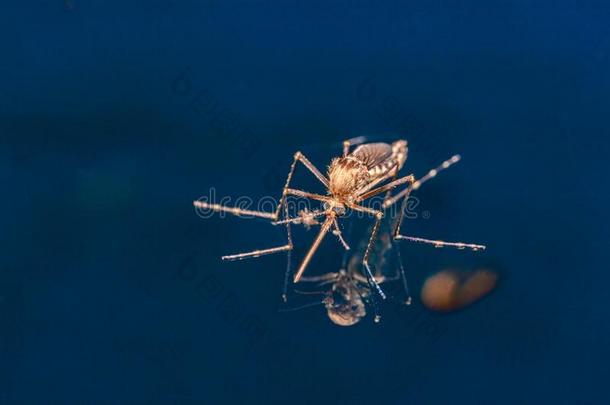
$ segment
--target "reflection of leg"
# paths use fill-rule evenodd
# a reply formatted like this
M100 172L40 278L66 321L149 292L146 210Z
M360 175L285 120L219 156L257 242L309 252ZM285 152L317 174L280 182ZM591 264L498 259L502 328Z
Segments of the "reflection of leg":
M292 249L287 251L287 262L284 280L283 291L282 297L284 302L287 302L288 296L287 297L288 281L290 276L292 272L291 260L292 254ZM291 226L290 222L286 222L286 228L288 240L288 243L292 246ZM288 215L288 208L286 203L284 206L284 216L287 217Z
M400 250L400 246L394 242L394 238L392 234L390 234L390 240L391 248L394 252L396 258L397 264L397 271L393 276L384 278L382 282L391 281L395 281L402 278L402 283L405 294L405 302L408 306L411 302L411 298L408 286L408 282L406 276L406 274L403 263ZM387 204L392 198L392 190L388 190L384 199L383 205L384 209L393 204ZM389 229L392 230L393 224L391 220L393 216L389 216L388 221ZM393 180L396 180L396 174ZM407 186L411 188L411 185Z
M349 204L350 208L356 211L362 212L374 215L376 219L363 259L363 266L365 267L367 279L370 287L374 290L385 300L386 297L382 290L379 286L370 268L368 261L372 248L375 242L376 236L378 232L381 220L383 218L383 214L381 211L377 211L370 208L361 206L356 204ZM373 300L375 300L374 295L373 296Z
M376 215L376 220L364 255L362 264L363 264L366 270L369 283L377 292L384 300L386 297L383 291L382 291L374 277L369 265L369 257L375 243L381 221L383 217L383 213L379 212Z
M405 271L402 259L399 245L394 243L393 238L391 238L392 242L393 250L395 250L396 258L398 264L399 272L400 272L399 276L402 280L403 287L405 294L405 304L410 305L412 300L409 289Z

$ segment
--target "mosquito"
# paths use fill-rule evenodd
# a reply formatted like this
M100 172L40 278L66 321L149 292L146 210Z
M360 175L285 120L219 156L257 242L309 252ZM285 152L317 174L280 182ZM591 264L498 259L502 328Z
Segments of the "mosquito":
M370 287L375 290L383 300L386 296L372 272L369 260L385 210L403 200L399 221L392 235L395 240L406 240L433 245L437 247L455 247L460 249L485 250L484 245L419 238L400 234L400 228L403 218L407 200L411 192L418 189L424 183L460 160L460 156L456 155L447 160L418 180L411 174L401 177L397 177L406 162L408 149L406 140L398 140L392 143L366 143L365 137L343 141L343 155L330 160L326 176L299 151L294 154L280 200L274 212L255 211L209 203L204 201L194 201L195 207L242 216L249 216L267 219L276 225L285 224L287 231L287 243L281 246L224 256L222 260L238 260L281 252L290 252L293 248L290 227L291 223L318 223L317 218L325 218L320 223L320 230L293 277L293 283L298 283L302 278L304 273L323 240L332 228L347 249L349 247L342 238L337 218L346 216L349 210L371 215L375 220L362 261L367 281ZM296 166L300 162L326 189L326 196L298 189L292 188L291 183ZM310 199L320 202L322 206L321 210L302 213L295 218L287 218L286 200L288 196ZM383 193L387 193L381 210L371 208L363 204L368 200ZM402 185L403 189L393 196L391 192ZM284 205L284 220L279 219ZM351 147L360 144L350 152ZM291 271L288 265L287 274Z

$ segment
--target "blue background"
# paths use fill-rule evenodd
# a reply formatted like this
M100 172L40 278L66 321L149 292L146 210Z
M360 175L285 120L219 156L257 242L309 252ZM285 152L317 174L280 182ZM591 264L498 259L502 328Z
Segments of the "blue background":
M198 400L208 403L330 402L441 403L523 402L600 403L606 397L609 353L607 225L610 82L610 6L607 2L445 1L412 2L388 1L143 1L99 2L51 1L2 2L0 10L0 180L0 400ZM380 326L368 320L350 329L331 325L320 306L293 312L278 312L285 260L282 254L238 263L221 263L219 255L283 244L282 233L264 222L197 217L190 202L216 188L218 196L278 196L294 150L302 149L321 168L338 152L341 139L366 134L409 139L410 155L405 171L420 174L457 152L464 160L423 188L417 195L430 217L408 223L412 235L487 243L485 253L458 252L404 244L401 248L416 299L425 278L447 266L467 270L485 266L501 273L501 285L491 296L464 311L442 316L425 311L417 298L409 309L387 303ZM330 237L311 270L333 271L339 247ZM298 257L313 238L313 233L297 232ZM297 179L305 189L317 186L304 175Z

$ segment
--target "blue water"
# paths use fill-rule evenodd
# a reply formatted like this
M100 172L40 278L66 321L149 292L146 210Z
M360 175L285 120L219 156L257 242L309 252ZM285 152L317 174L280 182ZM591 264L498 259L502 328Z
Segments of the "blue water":
M605 2L470 2L288 1L91 2L86 1L4 1L0 10L0 175L2 187L0 230L0 401L126 400L272 403L486 403L605 403L609 355L607 226L610 84L610 6ZM301 149L322 169L339 151L338 142L348 137L371 134L390 140L407 138L411 152L404 172L420 174L457 152L464 160L418 191L419 211L431 214L407 222L412 235L485 243L489 249L476 253L403 244L401 249L415 301L409 309L388 302L378 327L369 318L350 329L332 325L320 307L278 313L286 259L282 254L238 263L220 262L220 255L284 244L281 230L259 221L197 217L190 203L215 187L218 196L278 196L294 151ZM416 298L426 277L446 267L467 270L484 267L498 271L502 279L495 293L464 311L442 316L427 312ZM312 264L312 271L335 271L341 248L330 237ZM296 263L316 232L298 230ZM320 192L319 186L302 172L296 179L302 187Z

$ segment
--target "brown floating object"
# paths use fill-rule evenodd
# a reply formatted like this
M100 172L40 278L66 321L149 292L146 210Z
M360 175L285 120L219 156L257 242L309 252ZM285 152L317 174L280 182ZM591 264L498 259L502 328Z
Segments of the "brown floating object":
M486 295L493 290L497 283L498 275L492 271L486 270L480 270L473 272L462 273L452 270L444 270L428 278L423 286L421 294L421 299L425 306L430 309L435 311L446 312L457 310L473 303Z

